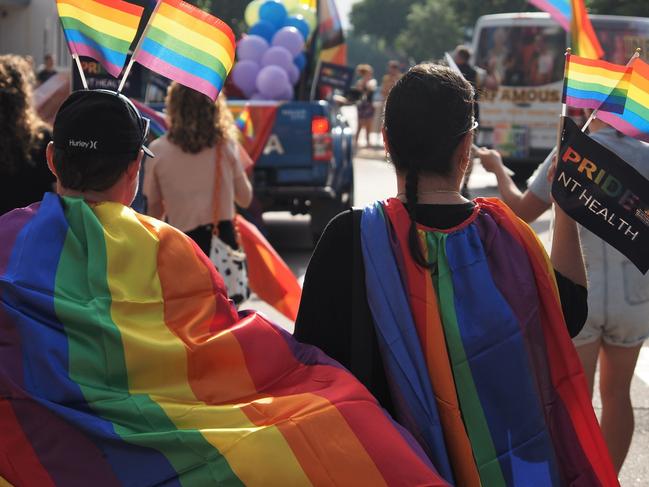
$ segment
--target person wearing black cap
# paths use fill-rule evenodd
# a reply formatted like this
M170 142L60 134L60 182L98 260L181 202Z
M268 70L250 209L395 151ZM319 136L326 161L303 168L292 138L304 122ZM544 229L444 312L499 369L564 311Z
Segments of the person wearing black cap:
M137 191L139 170L144 153L153 158L153 154L144 144L148 133L149 121L141 116L138 110L127 97L114 92L102 90L86 90L74 92L63 104L56 115L53 130L53 141L48 145L47 152L48 165L57 178L57 193L68 196L81 196L90 202L113 201L129 206Z

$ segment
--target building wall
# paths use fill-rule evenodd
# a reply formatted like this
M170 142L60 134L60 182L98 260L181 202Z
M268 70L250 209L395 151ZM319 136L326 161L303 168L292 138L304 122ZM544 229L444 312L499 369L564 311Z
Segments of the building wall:
M55 57L57 66L61 69L69 68L71 61L67 46L58 19L55 0L32 0L27 7L5 6L8 2L0 0L0 55L9 53L32 56L36 67L42 64L45 53L52 53Z

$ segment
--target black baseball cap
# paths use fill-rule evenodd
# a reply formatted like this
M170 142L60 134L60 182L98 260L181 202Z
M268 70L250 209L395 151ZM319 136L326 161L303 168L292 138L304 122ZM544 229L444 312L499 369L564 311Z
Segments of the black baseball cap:
M81 90L72 93L60 107L55 118L53 130L53 141L56 148L71 152L93 152L111 155L131 155L135 158L141 148L150 158L155 156L144 144L149 131L149 120L141 116L134 104L125 96L116 92L105 90Z

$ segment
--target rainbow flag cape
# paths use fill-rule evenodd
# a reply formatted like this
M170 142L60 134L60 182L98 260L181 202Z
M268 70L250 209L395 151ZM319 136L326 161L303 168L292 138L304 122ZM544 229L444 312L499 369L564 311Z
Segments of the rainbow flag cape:
M254 129L252 118L250 111L249 106L246 106L241 112L236 119L235 122L236 125L245 139L249 141L253 139L255 134Z
M215 101L233 64L235 53L235 37L229 26L219 19L181 0L160 0L150 19L144 34L134 54L133 59L148 68L179 83L205 94Z
M584 57L594 59L599 59L604 56L604 51L599 42L585 6L584 0L570 0L572 14L570 27L570 31L572 39L572 49L574 54Z
M115 77L119 76L126 62L127 54L136 34L144 9L122 0L57 0L57 8L65 36L71 53L92 58L101 63L108 73Z
M410 219L405 207L397 198L365 208L361 222L361 241L366 273L367 294L399 421L416 437L439 472L451 484L466 486L574 485L605 486L619 485L593 411L583 371L565 326L552 266L534 232L497 199L477 199L474 215L458 227L444 231L421 227L418 234L429 261L433 263L432 270L419 267L409 253L408 242Z
M261 299L273 307L294 322L298 313L302 290L297 279L289 267L262 234L255 225L244 219L241 215L237 215L235 221L240 240L247 257L249 284L251 290Z
M38 487L84 485L110 486L303 485L448 485L440 479L413 438L393 422L359 381L316 348L296 343L289 334L255 313L239 316L227 299L223 282L209 261L188 237L162 222L140 215L119 203L106 202L90 206L79 198L62 198L50 193L41 202L0 217L0 380L0 484Z
M563 103L573 107L596 109L617 113L623 113L625 105L632 71L632 67L619 65L599 60L589 59L569 54L566 57L566 74L563 91Z
M572 9L570 0L529 0L530 3L539 9L546 12L560 24L566 31L570 31L571 17L571 9Z
M615 128L621 132L627 135L644 141L649 143L649 64L637 57L631 64L632 71L629 80L624 109L621 113L601 111L597 113L597 117Z

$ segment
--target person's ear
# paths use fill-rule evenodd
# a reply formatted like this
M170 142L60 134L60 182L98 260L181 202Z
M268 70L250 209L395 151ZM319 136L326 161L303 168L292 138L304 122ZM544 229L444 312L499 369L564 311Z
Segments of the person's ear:
M57 179L58 181L58 176L56 170L53 159L54 159L54 145L52 141L50 141L47 146L46 149L46 158L48 167L50 171Z

